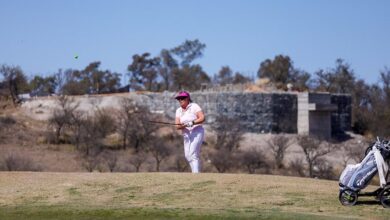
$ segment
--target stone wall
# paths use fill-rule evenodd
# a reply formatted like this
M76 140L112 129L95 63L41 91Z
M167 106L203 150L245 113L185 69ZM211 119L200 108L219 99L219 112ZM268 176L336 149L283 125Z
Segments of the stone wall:
M343 135L345 131L347 131L351 130L352 114L352 99L350 95L344 94L331 94L331 103L338 106L338 110L332 112L331 117L332 136L338 136Z
M297 133L298 115L298 93L258 93L236 92L195 92L190 94L194 102L198 103L201 107L206 115L206 123L214 123L218 115L223 115L238 119L242 124L244 130L248 132L265 133L277 133L281 132L288 133ZM332 130L332 135L338 135L350 129L351 119L351 98L349 95L321 94L309 95L309 101L322 104L321 98L323 95L324 103L329 103L325 98L330 99L330 104L338 105L338 110L331 113L331 119L326 118L328 121L321 123L330 125ZM174 98L175 94L166 92L166 93L149 93L138 95L134 98L138 103L148 105L153 112L165 114L168 118L174 119L175 110L180 106Z
M336 106L331 106L330 93L308 93L308 102L312 104L314 108L309 110L309 134L315 136L327 139L331 138L331 112L330 108Z
M233 92L195 92L191 94L192 100L200 105L206 116L206 123L214 123L219 115L223 115L238 119L241 123L245 131L261 133L278 132L297 133L297 98L295 94L291 93L255 93ZM164 114L173 120L175 111L179 106L172 93L164 93L160 94L154 93L149 94L143 94L144 98L137 101L141 104L149 106L152 111Z

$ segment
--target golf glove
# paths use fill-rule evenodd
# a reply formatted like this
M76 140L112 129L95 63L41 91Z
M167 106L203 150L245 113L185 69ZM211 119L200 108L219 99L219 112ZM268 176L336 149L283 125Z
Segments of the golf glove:
M193 123L195 122L191 121L189 122L188 122L184 124L186 128L187 127L191 127L195 124Z

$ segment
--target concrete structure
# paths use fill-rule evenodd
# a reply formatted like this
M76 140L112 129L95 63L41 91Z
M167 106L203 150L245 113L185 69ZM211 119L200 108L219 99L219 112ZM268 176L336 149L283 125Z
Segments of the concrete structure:
M298 93L298 122L297 126L298 134L307 134L324 138L329 139L332 135L331 117L331 113L338 110L338 106L334 104L331 104L331 95L328 93Z

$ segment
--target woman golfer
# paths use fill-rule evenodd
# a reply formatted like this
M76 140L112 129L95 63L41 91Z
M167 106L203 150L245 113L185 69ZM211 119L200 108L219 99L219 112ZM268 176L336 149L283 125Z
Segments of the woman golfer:
M204 122L205 118L204 114L198 104L193 103L188 92L184 91L178 93L178 94L175 98L180 103L180 107L176 111L176 116L175 123L178 130L182 130L184 141L184 150L185 156L190 166L193 173L199 173L201 168L200 159L200 155L201 145L203 141L204 135L204 130L201 124Z

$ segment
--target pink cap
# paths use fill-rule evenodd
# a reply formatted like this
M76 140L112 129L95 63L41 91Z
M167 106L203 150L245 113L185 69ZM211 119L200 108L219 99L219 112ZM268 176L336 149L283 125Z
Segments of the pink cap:
M182 92L177 93L179 94L174 98L177 99L181 97L189 97L190 99L190 94L186 91L180 91Z

